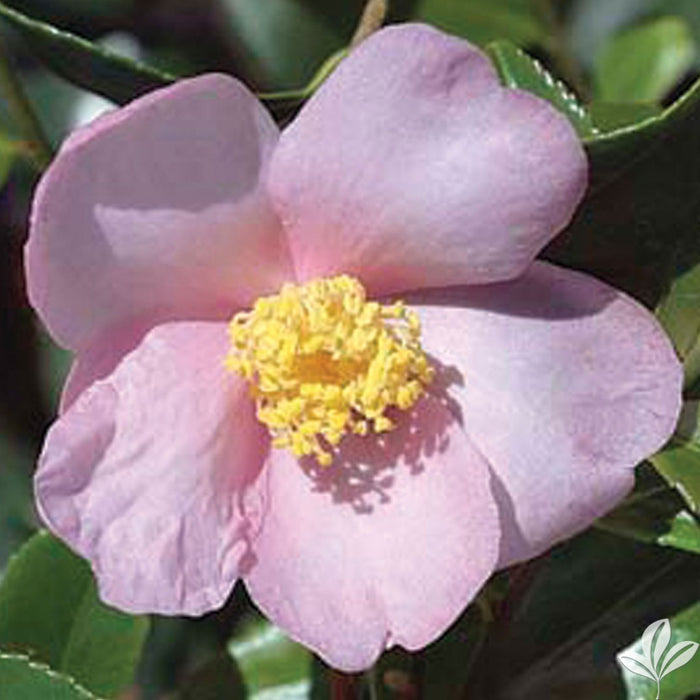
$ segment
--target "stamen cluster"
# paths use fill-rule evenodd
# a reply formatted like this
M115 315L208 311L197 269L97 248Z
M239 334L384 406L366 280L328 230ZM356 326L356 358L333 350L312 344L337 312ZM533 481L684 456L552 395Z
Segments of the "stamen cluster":
M395 424L386 414L390 408L408 409L417 401L433 378L434 371L420 345L420 323L416 314L399 301L389 305L367 300L365 289L357 279L345 275L332 278L317 279L302 285L285 284L278 295L259 298L251 311L236 313L229 325L231 347L226 359L227 368L248 380L256 403L258 419L269 428L275 447L289 448L297 457L314 456L321 465L330 465L333 459L333 449L347 432L363 435L391 430Z

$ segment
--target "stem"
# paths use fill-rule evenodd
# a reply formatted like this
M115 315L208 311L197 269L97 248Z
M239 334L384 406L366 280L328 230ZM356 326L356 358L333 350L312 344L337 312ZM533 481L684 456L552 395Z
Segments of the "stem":
M386 17L388 10L388 0L367 0L366 4L355 32L350 43L351 48L356 46L381 27Z
M378 685L379 680L376 665L375 665L366 672L366 681L369 693L370 700L380 700Z
M359 697L360 683L361 676L350 674L345 674L332 669L328 669L330 692L331 700L358 700Z
M491 627L494 620L491 608L483 594L477 597L474 602L480 614L480 624L478 630L478 636L475 641L470 655L465 664L465 677L467 680L466 693L465 698L470 696L469 683L474 669L481 653L486 643Z
M22 137L26 143L29 157L36 168L41 172L48 166L53 156L53 151L47 140L37 117L33 109L13 71L0 38L0 92L6 100L10 114L22 132Z

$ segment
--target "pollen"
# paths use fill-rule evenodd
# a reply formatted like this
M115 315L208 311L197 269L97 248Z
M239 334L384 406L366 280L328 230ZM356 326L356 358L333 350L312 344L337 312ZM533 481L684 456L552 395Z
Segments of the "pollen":
M333 461L335 449L347 433L362 436L394 430L396 418L386 414L411 408L432 381L434 372L420 344L420 323L417 315L400 301L384 305L367 299L363 285L355 278L345 275L331 278L316 279L302 285L285 284L278 295L259 298L250 311L237 313L229 323L230 349L225 361L226 368L248 380L257 408L257 417L269 430L275 447L288 448L298 457L313 456L321 466L329 466Z

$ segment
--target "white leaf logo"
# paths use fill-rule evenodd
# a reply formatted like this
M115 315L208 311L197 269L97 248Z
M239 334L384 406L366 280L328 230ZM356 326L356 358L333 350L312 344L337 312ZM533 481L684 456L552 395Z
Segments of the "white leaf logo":
M639 654L633 651L626 651L618 656L618 661L628 670L636 675L648 678L656 682L657 686L657 700L660 695L660 682L662 678L688 663L698 650L698 643L687 641L677 643L665 654L671 638L671 626L667 618L653 623L646 628L642 636L641 644L643 653Z

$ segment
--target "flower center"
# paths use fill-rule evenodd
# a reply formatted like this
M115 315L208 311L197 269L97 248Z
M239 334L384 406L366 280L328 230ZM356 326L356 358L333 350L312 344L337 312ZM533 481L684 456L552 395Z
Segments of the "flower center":
M433 378L434 372L420 344L420 323L416 314L399 301L390 305L367 301L365 289L357 279L345 275L314 280L302 285L285 284L279 294L258 299L251 311L236 313L229 325L231 346L225 362L227 369L244 377L251 384L251 394L256 401L258 419L268 427L275 447L289 448L297 457L314 456L321 465L331 465L334 448L348 432L366 436L371 431L378 433L393 429L395 423L385 414L389 408L408 409L417 401Z

